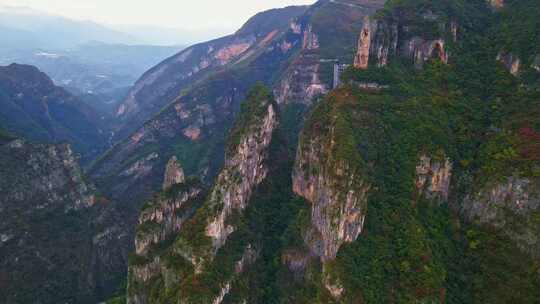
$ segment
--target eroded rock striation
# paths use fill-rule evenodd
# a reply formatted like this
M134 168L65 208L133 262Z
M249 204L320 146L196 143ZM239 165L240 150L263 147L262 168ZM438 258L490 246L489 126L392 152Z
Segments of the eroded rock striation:
M305 16L301 19L296 19L290 22L289 36L294 40L287 43L300 44L301 46L300 53L290 65L288 69L284 74L274 90L277 102L280 104L295 102L310 104L314 97L327 93L329 88L320 78L320 68L321 66L317 52L320 48L319 35L314 31L313 26Z
M421 68L426 61L433 59L438 59L444 63L448 63L449 55L447 44L447 40L457 43L458 37L459 24L455 21L445 22L444 19L430 11L418 12L411 13L395 10L390 14L386 15L382 18L365 18L358 42L357 52L355 56L355 67L365 69L371 64L380 67L387 66L392 57L400 57L409 60L413 63L416 68ZM425 30L416 28L414 21L410 18L424 19L426 23L431 23L431 27L435 28L432 32L436 33L427 34ZM412 13L416 17L411 17Z
M335 121L331 121L324 131L314 132L304 131L298 149L293 174L293 189L296 194L304 198L311 203L311 225L308 229L304 239L312 254L318 256L324 263L334 259L342 243L355 241L361 232L363 227L367 206L367 197L370 187L363 177L360 170L345 158L336 158L333 149L339 140L335 131Z
M315 54L304 54L297 58L291 65L288 71L275 90L276 99L279 104L296 103L311 104L314 98L326 94L329 90L329 86L321 80L320 73L321 65L318 58Z
M384 1L375 0L371 1L362 1L351 3L344 3L340 1L321 1L311 7L305 14L294 19L291 23L288 35L301 43L301 48L283 73L274 87L274 93L279 104L298 103L306 105L311 105L315 99L328 93L333 86L328 80L327 70L337 61L347 58L348 63L350 59L349 47L354 48L349 42L357 37L362 25L357 22L374 13L377 9L382 8ZM370 50L369 39L361 37L358 43L362 50L355 60L356 64L366 64L360 60L368 59L366 52ZM370 34L369 29L365 23L361 33ZM318 17L328 15L328 19ZM335 29L339 29L337 33Z
M209 198L209 202L213 208L220 210L211 220L206 229L206 235L212 238L213 245L215 250L223 246L229 234L233 232L235 228L227 223L229 218L234 211L240 211L244 209L255 187L264 180L269 170L266 162L268 155L268 149L272 139L273 132L278 122L275 106L268 98L263 96L264 100L253 100L255 107L260 107L263 111L256 121L251 121L240 134L234 135L239 137L235 147L230 150L225 162L225 167L218 177L216 184Z
M466 196L461 206L461 213L467 221L482 225L486 225L494 228L500 231L514 241L520 249L535 257L540 256L540 241L538 235L540 225L535 217L540 211L540 200L539 183L538 179L531 178L509 177L504 181L488 183L480 190Z
M452 173L452 164L448 158L444 157L440 160L436 160L431 157L426 155L421 155L419 163L416 167L416 188L420 195L422 195L431 200L443 201L447 201L449 196L449 191Z
M221 303L233 286L236 279L245 269L257 259L258 249L252 244L243 245L243 255L227 266L212 266L218 250L227 245L227 240L238 227L238 220L258 185L264 181L269 171L268 155L273 133L278 125L277 106L268 90L261 86L252 90L230 137L223 168L210 192L206 195L199 184L178 184L170 186L151 203L143 209L139 217L136 240L136 251L130 266L128 297L128 303L149 303L156 299L147 291L157 282L178 289L179 303L190 303L192 295L189 291L189 286L196 283L193 278L203 277L215 267L231 267L232 271L213 285L204 288L216 287L220 292L206 294L199 300L209 303ZM177 170L174 157L170 162L173 173Z
M376 24L371 22L369 16L364 19L364 24L359 37L358 41L357 52L355 56L354 63L354 67L361 69L368 69L370 51L371 47L371 41L372 29L375 30Z
M144 74L130 91L127 97L118 109L117 116L122 124L117 136L121 137L133 132L136 127L157 113L163 107L177 98L179 93L191 84L220 70L224 67L244 60L257 52L263 50L288 26L289 20L303 13L307 7L296 6L262 12L252 18L240 29L234 34L190 47L164 61ZM316 45L316 37L308 35L306 47L312 47Z
M3 146L4 159L19 156L26 161L23 168L11 168L15 170L20 169L17 175L7 179L8 175L1 175L6 177L3 185L1 203L6 204L13 204L36 201L40 202L27 211L61 206L64 212L83 209L93 206L95 202L94 189L83 181L82 173L75 154L68 144L54 145L35 145L28 143L21 139L17 139ZM4 164L9 167L3 169L8 171L14 164ZM35 174L42 170L45 174ZM20 166L20 162L15 163Z
M169 255L158 250L159 246L168 241L174 240L181 231L183 225L195 212L204 198L206 188L196 179L191 178L181 183L177 183L169 187L146 204L140 214L135 239L135 252L131 260L128 273L128 303L148 303L149 292L145 286L153 279L161 278L168 287L179 283L181 278L171 266Z
M197 201L203 193L203 187L197 180L191 180L185 183L177 183L172 189L168 186L169 191L164 193L154 202L149 203L141 212L138 223L139 227L135 241L135 252L139 255L145 255L148 251L151 245L160 243L176 233L180 231L182 225L185 220L190 217L193 211L189 212L192 207L194 201ZM147 227L148 231L143 228Z
M104 191L120 201L132 202L138 207L154 193L162 188L163 174L168 160L179 150L186 152L177 155L178 161L182 163L185 174L199 176L205 183L212 183L223 166L224 145L227 134L249 89L259 81L269 84L280 75L283 64L296 55L296 51L302 48L302 33L295 34L290 27L290 20L304 13L308 7L299 6L267 11L256 15L233 35L193 46L161 63L141 77L119 109L120 129L114 134L117 140L126 139L120 142L91 167L90 174ZM122 175L125 170L140 160L146 163L144 174ZM144 159L153 153L157 153L158 157L149 162Z
M247 268L257 260L259 253L249 244L244 250L241 259L236 262L234 268L234 272L235 276L241 275ZM230 293L232 285L232 280L227 282L222 286L220 291L218 295L214 299L212 302L214 304L221 304L227 295Z
M334 259L342 243L355 241L361 232L363 227L367 205L367 194L369 190L369 185L362 181L362 177L355 175L347 164L343 163L326 167L324 163L319 163L320 159L317 152L313 153L313 147L307 147L308 152L301 149L299 153L294 174L294 192L311 202L311 230L305 237L305 241L311 249L312 253L320 257L322 261L328 261ZM322 166L319 174L309 174L313 166Z
M164 177L163 188L163 190L166 190L173 185L183 183L185 179L184 174L184 172L177 159L174 155L168 162L166 166Z

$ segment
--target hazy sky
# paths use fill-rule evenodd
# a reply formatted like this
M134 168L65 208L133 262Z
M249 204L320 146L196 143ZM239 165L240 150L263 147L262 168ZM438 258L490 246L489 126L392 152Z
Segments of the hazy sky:
M76 19L92 20L102 23L121 25L149 25L161 27L194 29L211 28L221 28L236 29L255 13L268 9L291 5L312 4L316 0L0 0L0 6L23 6Z

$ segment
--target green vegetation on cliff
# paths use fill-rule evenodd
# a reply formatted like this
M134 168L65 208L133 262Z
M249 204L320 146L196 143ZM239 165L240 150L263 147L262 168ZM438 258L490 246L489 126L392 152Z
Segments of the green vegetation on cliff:
M188 303L210 303L224 293L223 303L534 303L540 295L539 263L532 243L533 253L526 251L500 226L466 220L460 212L474 194L514 177L536 181L540 174L540 97L531 58L539 54L536 45L524 47L538 38L539 29L528 11L520 22L509 16L519 16L524 7L514 1L508 1L504 10L494 10L484 1L448 1L390 0L377 17L380 22L399 22L399 29L407 28L408 40L417 35L429 43L431 39L444 39L448 60L429 59L419 68L398 52L383 69L372 65L366 70L350 69L343 74L344 86L331 92L315 106L303 126L299 147L309 150L305 175L319 177L322 170L331 172L325 181L316 180L313 187L341 187L340 201L348 202L349 197L361 192L359 188L348 189L357 182L367 186L367 213L362 203L354 207L363 210L350 221L361 220L364 228L357 240L341 244L336 259L321 259L322 236L313 236L314 204L294 195L291 177L294 149L288 140L293 140L305 108L287 107L282 111L280 128L274 131L266 162L270 169L262 183L254 188L245 208L234 210L217 230L227 241L217 246L214 238L208 236L208 224L221 214L230 198L217 191L212 192L174 240L162 243L161 257L165 263L169 277L154 278L141 285L132 285L132 295L140 289L148 292L148 303L165 303L179 299ZM226 160L234 158L246 137L264 117L269 103L276 107L268 90L258 84L243 104L226 146ZM433 177L433 184L447 177L450 187L442 197L429 197L419 184L418 168L421 156L427 156L434 164L449 163L451 175ZM319 32L324 54L335 54L341 46L332 45L349 37L330 37L332 29L316 27L334 22L324 14L315 17L314 29ZM505 215L505 224L512 228L528 225L539 231L538 211L522 217L510 212ZM512 74L508 66L496 58L502 50L523 58L521 72ZM243 176L237 171L224 168L224 177L214 185L214 190L243 182ZM345 232L334 218L349 215L337 207L329 216L329 230ZM506 40L517 24L524 27L516 46ZM455 39L448 22L457 22ZM260 155L242 155L252 159Z
M538 114L540 95L535 87L522 85L524 78L512 76L496 58L502 46L498 38L505 35L504 29L517 21L507 16L518 16L523 7L511 1L503 13L491 12L481 1L390 1L378 17L399 16L414 21L427 20L422 15L429 11L437 15L444 11L445 18L459 21L460 28L457 42L449 45L447 51L451 54L449 65L433 59L420 70L415 70L407 60L391 57L391 64L384 68L371 67L364 71L350 69L344 75L343 81L350 84L332 92L314 109L304 129L304 140L322 139L334 131L336 140L326 153L332 158L348 161L351 166L357 166L373 186L369 198L365 229L357 241L343 246L336 260L325 265L325 271L340 278L345 292L337 302L344 303L401 303L423 302L434 303L532 303L537 299L539 290L538 261L532 256L524 253L498 229L461 222L452 206L431 202L418 194L415 185L415 174L420 155L426 154L436 159L450 158L454 165L452 203L460 204L466 194L479 190L488 183L500 181L509 176L532 178L538 176ZM526 15L520 47L529 50L540 31L528 16L540 13L535 9ZM440 37L441 33L430 34L435 23L414 23L415 31L432 39ZM327 295L319 291L294 301L328 303ZM377 83L388 87L367 90L358 87L358 83ZM304 287L320 284L319 277L307 278ZM502 17L505 22L496 23Z

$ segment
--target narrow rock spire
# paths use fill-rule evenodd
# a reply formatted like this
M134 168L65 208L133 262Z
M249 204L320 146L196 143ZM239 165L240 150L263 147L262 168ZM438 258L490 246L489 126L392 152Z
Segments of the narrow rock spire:
M370 21L367 16L364 20L364 24L362 28L358 42L358 49L354 61L354 67L361 69L368 69L369 56L371 43L371 30Z
M172 156L168 162L165 171L163 186L163 190L167 189L173 185L181 183L185 182L184 181L184 172L177 159L176 156Z

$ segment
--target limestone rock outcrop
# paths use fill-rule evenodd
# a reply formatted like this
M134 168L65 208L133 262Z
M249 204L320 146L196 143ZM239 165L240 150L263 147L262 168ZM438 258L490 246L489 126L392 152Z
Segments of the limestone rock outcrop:
M280 80L274 91L278 104L295 102L307 104L310 104L314 97L327 93L329 89L327 84L320 79L320 73L321 65L317 52L320 48L320 44L318 35L314 30L312 24L303 20L293 20L290 25L289 34L295 41L289 43L300 44L301 51L291 64Z
M277 106L268 89L258 86L251 91L242 112L231 133L225 158L225 165L208 195L200 183L188 179L183 183L170 186L144 207L140 214L135 243L136 250L129 269L128 303L144 304L152 301L149 291L156 282L184 291L185 285L196 284L188 278L203 276L209 271L219 249L225 246L230 235L239 228L236 219L241 216L257 186L265 180L269 171L268 157L273 134L278 125ZM234 268L232 272L215 283L214 290L205 295L207 303L221 303L233 287L236 279L245 269L257 259L258 249L249 243L243 245L243 255L224 267ZM173 156L169 162L169 173L178 177L179 169L177 161ZM193 295L179 293L179 303L190 303L189 297Z
M373 27L376 27L376 23L371 23L369 16L364 19L364 24L361 31L358 41L357 52L355 56L354 63L354 67L361 69L367 69L369 62L372 36L372 32L377 30Z
M334 159L331 150L336 141L335 134L330 126L330 134L323 135L319 134L303 135L298 148L293 174L293 191L311 203L311 224L304 239L312 254L319 257L324 263L334 259L342 243L355 241L362 231L367 207L367 197L370 186L363 178L358 170L354 169L346 159Z
M357 37L357 33L350 30L359 31L358 19L372 14L378 9L383 7L384 1L378 0L371 0L367 1L355 1L351 3L344 1L320 1L304 15L292 20L287 37L294 39L292 45L300 45L298 52L292 59L274 87L274 93L278 104L298 103L310 106L315 99L328 93L334 85L326 79L328 68L338 61L349 55L349 38ZM371 39L367 37L360 37L361 52L354 61L358 64L367 64ZM318 18L319 14L323 15L330 11L339 12L337 16L328 16L328 19ZM367 22L363 25L367 30L369 24L376 24ZM371 34L372 30L366 33Z
M154 201L147 203L147 205L141 212L138 222L139 228L135 240L135 252L139 255L145 255L148 251L151 245L154 245L166 240L171 236L179 232L184 221L191 216L194 211L192 204L199 198L203 192L203 187L197 180L191 180L185 184L177 183L173 189L167 188L168 192L174 193L164 193ZM148 227L148 229L143 228Z
M452 164L449 159L445 157L441 160L435 160L431 157L426 155L422 155L416 169L416 187L419 194L424 196L428 199L433 200L433 199L445 202L448 200L452 171Z
M497 60L501 62L504 66L512 75L517 76L519 73L521 65L521 61L519 57L516 56L511 53L501 52L497 55Z
M294 61L291 65L288 72L280 82L275 90L276 99L279 104L292 103L300 103L308 105L312 102L315 97L325 95L329 90L328 85L321 80L320 75L321 64L320 63L317 56L313 54L303 54Z
M127 252L131 246L127 233L128 228L123 218L119 217L114 210L115 203L98 194L93 184L89 183L83 174L78 162L78 157L68 144L34 144L21 139L17 139L0 145L0 264L0 276L7 279L1 280L0 297L4 303L33 303L38 298L41 303L56 303L66 301L81 303L86 302L98 302L111 295L123 278L123 271L127 263Z
M235 264L234 274L237 276L242 274L246 268L255 262L258 257L259 253L249 244L244 250L244 252L240 260L238 260ZM230 291L232 286L232 282L230 281L224 284L221 289L217 297L213 300L212 304L221 304L226 296Z
M18 155L27 162L23 166L16 168L9 168L16 164L5 164L3 171L12 169L18 171L16 175L6 173L5 177L11 176L0 185L2 191L1 204L13 204L36 201L40 203L30 207L27 211L56 207L61 207L65 212L84 209L93 206L96 200L93 192L93 188L85 183L75 154L69 145L65 144L55 145L35 145L28 143L21 139L17 139L1 147L7 158ZM29 188L21 188L25 184ZM40 171L47 174L38 174Z
M335 166L328 166L317 150L317 146L313 143L307 146L301 146L299 150L293 178L293 187L294 192L308 200L311 204L311 222L312 226L308 234L304 236L306 243L310 248L313 254L320 257L323 262L334 259L342 243L355 241L362 231L367 205L367 194L370 187L361 177L352 172L347 163L340 163ZM319 166L320 173L315 174L311 173L314 166Z
M538 179L514 177L508 177L506 181L490 183L480 190L466 196L461 206L461 213L467 221L489 226L501 231L517 244L520 249L535 257L540 257L540 240L538 233L540 226L536 217L540 209L540 200L539 183Z
M189 87L194 83L211 74L222 70L225 66L244 61L249 57L258 52L264 51L274 39L279 34L287 30L291 19L305 12L306 7L298 6L292 6L286 8L259 13L246 22L243 27L231 35L194 45L165 60L144 74L134 85L123 102L119 106L116 114L120 124L120 128L115 134L115 138L121 139L135 130L138 126L154 116L166 105L176 100L181 91ZM312 48L317 46L317 37L306 32L305 47Z
M164 179L163 186L163 190L165 190L174 185L177 184L183 183L185 179L183 170L176 157L177 156L173 156L168 162L165 169Z
M319 48L320 47L319 43L319 39L316 33L314 33L311 25L307 25L303 32L302 47L302 49L307 50L315 50Z
M164 171L168 160L178 151L188 151L176 155L184 167L185 175L198 176L206 183L210 184L214 181L224 164L224 141L249 89L259 81L269 84L280 78L287 63L295 57L302 48L303 31L295 35L291 20L305 13L307 6L294 6L262 12L253 17L240 29L232 35L192 46L160 63L143 75L130 91L118 111L118 125L112 141L120 140L117 145L96 162L89 171L92 178L102 187L102 191L117 200L134 204L139 207L156 192L162 189ZM124 170L154 152L160 156L147 163L145 175L121 175ZM306 48L315 48L318 36L314 28L306 37ZM309 91L314 96L323 81L317 79ZM136 221L136 215L131 215L132 221Z
M181 278L179 274L174 271L163 255L156 253L156 248L169 241L174 240L181 231L183 225L195 212L204 198L205 188L198 179L189 179L181 183L177 183L169 187L146 204L139 216L135 240L135 252L129 266L128 277L128 303L148 303L148 291L143 286L156 278L161 277L167 285L177 284Z
M268 100L259 100L253 102L262 103L258 106L265 108L263 116L257 121L252 123L240 136L239 141L235 148L229 151L229 155L226 159L224 168L218 177L216 184L209 197L210 204L219 206L220 212L213 217L206 228L206 235L212 238L214 249L216 250L224 244L229 234L233 232L235 228L227 224L227 220L235 210L240 211L244 209L255 187L263 181L268 172L268 164L265 163L268 156L268 149L272 139L272 134L278 123L276 110L273 104Z
M448 63L449 57L445 37L451 37L452 41L457 43L458 37L459 24L454 21L443 23L438 20L438 16L430 12L419 13L418 18L422 18L435 23L440 22L439 26L439 38L422 34L422 30L415 29L407 18L407 14L396 11L390 17L375 19L367 17L365 18L358 42L357 50L354 63L355 67L361 69L367 69L371 61L378 67L382 67L387 66L391 57L400 57L410 60L416 68L421 68L426 61L433 59L438 59L444 63Z

